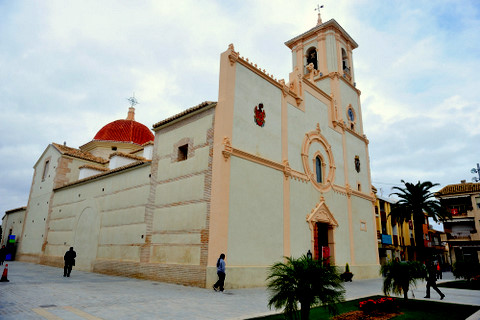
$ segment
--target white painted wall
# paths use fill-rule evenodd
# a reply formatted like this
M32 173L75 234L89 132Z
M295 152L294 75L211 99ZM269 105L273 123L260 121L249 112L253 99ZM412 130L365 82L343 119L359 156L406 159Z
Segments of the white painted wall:
M237 63L236 70L236 81L233 125L232 142L232 146L264 158L281 162L281 91L277 88L259 76ZM254 122L254 108L260 104L263 103L266 115L264 128L259 126Z
M54 184L54 180L59 159L61 154L51 145L49 145L37 162L34 168L34 174L28 202L24 231L21 237L21 245L18 253L35 254L40 254L46 231L46 221L48 214L49 204L51 200L51 195ZM46 159L49 159L49 165L48 174L42 180Z
M283 255L283 181L284 177L282 172L238 158L231 157L231 175L229 213L228 258L229 266L266 266L280 260Z

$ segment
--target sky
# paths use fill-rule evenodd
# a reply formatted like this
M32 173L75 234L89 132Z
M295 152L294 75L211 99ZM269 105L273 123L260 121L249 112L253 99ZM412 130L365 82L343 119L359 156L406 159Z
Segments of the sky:
M27 205L34 164L49 144L55 142L77 148L90 141L105 124L127 116L130 98L134 93L137 100L135 119L150 128L155 123L204 101L218 101L219 58L232 42L236 51L278 79L287 79L292 69L291 52L283 43L317 25L317 4L324 5L321 14L324 22L334 18L360 46L352 52L356 86L360 90L365 134L369 140L371 178L380 195L387 197L394 186L402 186L401 182L431 181L440 185L435 189L475 177L470 171L479 161L480 126L478 122L480 95L480 2L464 0L413 1L349 0L208 1L204 0L70 1L14 1L0 0L0 160L0 217L6 211Z

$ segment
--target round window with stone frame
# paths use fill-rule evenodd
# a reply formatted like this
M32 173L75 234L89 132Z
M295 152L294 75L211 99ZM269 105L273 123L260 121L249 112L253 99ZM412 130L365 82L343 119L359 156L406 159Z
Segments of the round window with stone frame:
M331 147L324 136L321 133L319 125L318 123L316 130L306 133L302 146L302 151L301 153L303 166L307 177L316 189L322 192L328 191L332 186L333 182L335 179L335 164Z
M355 115L353 109L350 107L348 110L348 117L349 121L354 122L355 120Z

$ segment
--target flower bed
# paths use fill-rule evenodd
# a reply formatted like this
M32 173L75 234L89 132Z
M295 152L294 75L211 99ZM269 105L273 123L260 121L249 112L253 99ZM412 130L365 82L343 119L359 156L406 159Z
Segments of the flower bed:
M360 301L359 305L359 309L365 313L369 314L372 313L379 313L377 312L389 313L398 312L398 306L394 298L386 297L382 297L377 299L371 299Z

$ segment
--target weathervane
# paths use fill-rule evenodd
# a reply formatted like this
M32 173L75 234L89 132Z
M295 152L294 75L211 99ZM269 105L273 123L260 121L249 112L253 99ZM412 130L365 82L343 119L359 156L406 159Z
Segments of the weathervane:
M477 163L477 167L471 169L471 173L478 173L478 179L477 177L473 177L472 180L474 182L480 182L480 167L479 163Z
M131 104L131 107L133 107L138 104L139 104L133 93L133 96L127 99Z
M321 9L325 6L321 5L317 5L317 8L316 6L315 11L318 11L318 16L317 25L323 24L322 23L321 15L320 13L320 9Z

